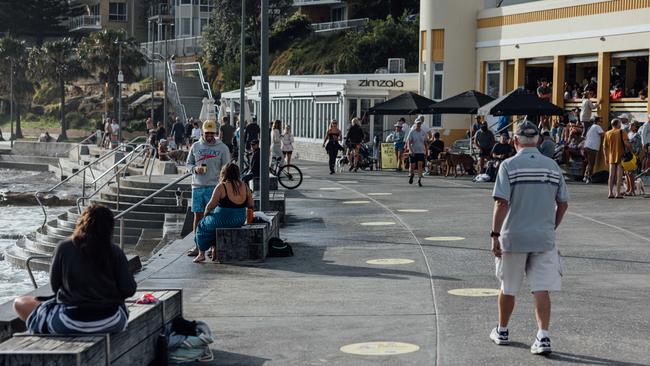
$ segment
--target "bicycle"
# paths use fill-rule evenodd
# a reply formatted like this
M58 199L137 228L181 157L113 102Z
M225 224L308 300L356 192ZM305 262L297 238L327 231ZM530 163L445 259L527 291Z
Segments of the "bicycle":
M292 164L282 164L283 158L281 157L273 157L272 162L270 166L270 173L278 178L278 182L287 189L295 189L299 187L303 179L303 175L300 169L296 166Z

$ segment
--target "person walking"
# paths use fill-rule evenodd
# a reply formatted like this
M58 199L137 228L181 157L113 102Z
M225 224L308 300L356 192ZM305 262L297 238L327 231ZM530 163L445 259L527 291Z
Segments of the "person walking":
M394 125L395 129L392 133L387 136L386 142L392 142L394 146L395 154L397 160L397 164L396 171L402 171L402 167L403 155L405 147L405 133L402 129L402 125L398 123Z
M612 128L604 134L603 151L605 160L609 167L608 190L608 198L616 198L620 199L624 198L621 194L621 182L623 171L622 165L621 165L624 152L629 146L627 134L621 129L622 124L620 119L612 119Z
M588 184L591 183L597 156L600 150L602 137L604 132L600 124L602 120L600 117L595 117L592 124L587 132L584 147L584 154L585 158L584 162L585 166L584 171L585 171L583 181Z
M272 159L281 162L283 155L281 147L281 134L282 124L280 120L275 120L272 125L271 138L271 147L270 151Z
M342 134L340 129L338 128L338 124L337 120L333 119L330 123L330 125L324 137L322 146L325 148L329 158L329 164L330 174L335 174L335 165L337 156L339 151L342 150L340 143Z
M102 147L103 135L103 123L101 120L97 120L96 124L95 125L95 139L97 147ZM0 136L1 138L1 133Z
M592 111L598 109L600 104L599 102L594 103L590 100L594 97L594 93L591 91L585 91L583 94L583 98L581 104L579 118L583 128L583 134L585 134L591 126Z
M76 223L74 231L70 238L64 240L56 246L50 270L50 285L54 296L45 300L31 296L20 296L14 302L14 310L25 323L28 331L34 334L118 333L127 327L129 313L124 301L135 294L137 285L129 268L126 256L120 248L112 243L114 231L114 217L110 209L102 205L92 204L84 209Z
M250 151L251 147L250 143L254 140L259 140L260 128L255 117L253 117L250 123L246 124L244 129L244 133L245 149Z
M120 133L121 127L118 123L116 119L113 119L111 125L111 134L110 138L111 144L111 148L113 149L117 148L117 147L121 141L120 140Z
M222 118L222 123L220 127L221 137L222 142L227 146L231 154L233 154L233 150L234 146L233 145L235 129L230 123L230 119L227 115Z
M422 127L425 118L417 118L415 122L415 127L409 134L406 142L409 153L409 161L410 165L409 172L409 184L413 183L415 171L417 168L418 176L418 186L423 187L421 181L423 174L423 170L426 158L427 133Z
M287 124L284 129L284 131L281 137L281 147L283 155L285 159L286 164L290 164L293 150L293 146L294 138L291 132L291 127Z
M202 137L198 142L194 143L190 149L186 163L187 168L192 174L192 212L194 213L193 230L196 230L197 225L203 217L206 206L210 199L219 179L219 175L223 166L230 162L230 154L227 146L217 139L217 127L215 121L209 120L203 123L202 133ZM186 253L190 256L195 256L199 254L197 248L192 248Z
M184 143L185 139L185 127L178 116L177 118L176 116L174 124L172 125L171 132L172 137L174 138L175 148L180 150L182 147Z
M488 128L487 122L483 121L481 124L480 128L474 135L474 144L479 150L479 170L481 173L484 169L486 161L490 158L491 151L496 141L493 133Z
M357 171L359 166L359 150L364 138L364 132L360 125L361 121L360 119L355 117L351 120L351 125L347 132L346 139L348 150L348 159L350 164L349 171Z
M490 333L489 338L498 345L509 345L508 324L515 306L515 299L525 275L533 296L538 329L535 339L529 351L534 354L547 354L551 352L551 342L549 332L551 312L551 303L549 291L561 291L561 263L560 254L555 244L555 231L560 224L568 208L569 196L563 174L556 162L542 155L537 148L539 132L536 126L527 120L518 125L515 135L515 146L517 154L501 163L493 191L494 205L491 234L491 252L495 257L496 275L501 284L498 300L498 324Z
M185 129L184 133L185 139L185 144L189 151L189 148L193 142L191 137L192 133L193 125L193 118L189 117L184 125L184 129Z
M240 178L240 171L238 166L233 163L228 163L220 170L220 183L216 186L211 194L211 198L204 208L203 218L197 226L195 234L195 242L199 250L197 257L193 260L196 264L205 261L205 252L208 248L212 247L212 253L211 258L213 262L219 262L216 244L216 230L219 228L232 228L241 227L246 221L246 210L255 208L252 193L245 183Z

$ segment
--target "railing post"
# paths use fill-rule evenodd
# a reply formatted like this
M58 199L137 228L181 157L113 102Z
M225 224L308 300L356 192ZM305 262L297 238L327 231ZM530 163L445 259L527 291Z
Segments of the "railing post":
M120 220L120 232L119 237L120 235L119 242L119 246L122 251L124 248L124 242L123 244L124 236L124 217L121 217Z
M118 173L116 177L117 189L117 194L116 207L116 211L120 212L119 211L120 205L120 178Z
M82 182L82 205L86 204L83 198L84 196L85 198L85 194L86 186L85 188L86 182L86 170L83 171Z

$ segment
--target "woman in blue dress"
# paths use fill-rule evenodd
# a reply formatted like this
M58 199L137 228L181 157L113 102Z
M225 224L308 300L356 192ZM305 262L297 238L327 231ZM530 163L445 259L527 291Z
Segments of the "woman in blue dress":
M204 217L197 226L195 236L195 241L199 249L199 253L193 262L197 263L205 261L205 250L212 248L212 260L218 263L218 258L216 244L216 229L221 228L234 228L243 226L246 221L246 209L254 209L254 203L251 191L248 187L240 178L240 171L238 166L233 163L228 163L222 169L220 175L220 182L214 189L212 196L205 208Z

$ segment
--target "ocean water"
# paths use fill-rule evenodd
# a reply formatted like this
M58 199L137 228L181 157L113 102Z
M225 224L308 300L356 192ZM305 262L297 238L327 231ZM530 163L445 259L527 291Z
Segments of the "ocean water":
M0 206L0 252L4 253L5 249L15 243L17 239L34 231L43 223L43 214L40 206ZM38 190L46 190L58 183L58 178L55 173L47 172L35 172L0 169L0 192L12 191L17 192L34 192ZM0 264L0 303L7 302L20 295L32 290L33 286L25 269L17 268L2 260ZM74 196L74 192L79 189L73 183L63 187L55 193L59 196ZM52 219L65 211L70 207L47 207L48 219ZM34 275L39 286L48 283L48 273L35 271Z

